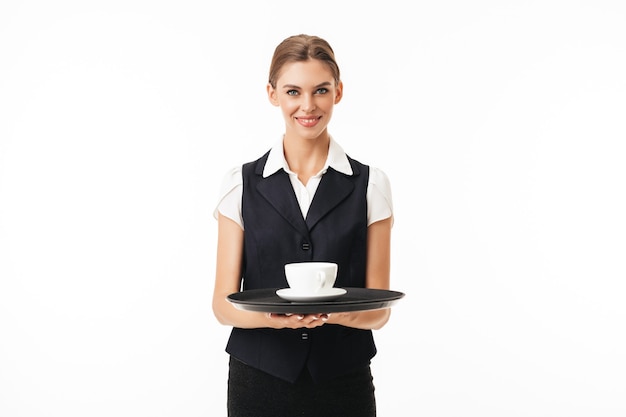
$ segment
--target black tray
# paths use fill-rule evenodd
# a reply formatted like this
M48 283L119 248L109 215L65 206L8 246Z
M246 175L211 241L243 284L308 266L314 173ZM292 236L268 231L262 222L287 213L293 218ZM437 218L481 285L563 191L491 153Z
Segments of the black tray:
M396 291L360 288L345 288L347 293L329 301L299 302L288 301L279 297L276 293L277 288L266 289L248 290L231 294L226 299L236 307L241 310L272 313L300 313L304 314L327 313L359 311L389 308L406 294Z

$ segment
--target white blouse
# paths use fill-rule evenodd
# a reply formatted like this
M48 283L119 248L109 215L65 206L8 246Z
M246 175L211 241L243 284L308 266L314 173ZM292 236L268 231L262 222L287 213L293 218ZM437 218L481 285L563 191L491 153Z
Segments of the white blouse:
M306 186L297 178L297 174L291 171L284 157L282 139L271 149L263 173L263 177L268 177L282 168L288 173L304 219L323 175L330 167L349 176L353 173L347 157L343 150L331 137L327 160L323 169L308 180ZM370 166L370 172L367 193L367 225L392 217L393 211L390 183L385 173L379 169ZM242 167L238 166L227 172L222 182L218 204L213 214L216 219L219 213L231 219L244 229L241 207L243 187Z

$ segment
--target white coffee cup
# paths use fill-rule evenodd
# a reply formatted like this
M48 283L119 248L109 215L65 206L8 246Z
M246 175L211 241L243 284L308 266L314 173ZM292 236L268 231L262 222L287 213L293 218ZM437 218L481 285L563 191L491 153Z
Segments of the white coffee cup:
M284 268L287 281L291 289L302 294L314 294L332 288L335 282L337 274L337 264L328 262L300 262L296 263L286 264Z

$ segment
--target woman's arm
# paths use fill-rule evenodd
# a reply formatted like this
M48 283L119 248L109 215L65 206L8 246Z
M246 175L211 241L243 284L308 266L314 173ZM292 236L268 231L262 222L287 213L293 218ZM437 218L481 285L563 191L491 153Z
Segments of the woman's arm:
M243 246L244 232L239 225L227 217L219 213L218 222L218 233L217 252L216 273L212 305L214 314L219 322L225 325L245 328L266 327L262 314L238 310L225 298L230 294L240 291L243 253Z
M288 328L317 327L325 323L342 325L362 329L381 329L390 318L390 309L344 313L334 313L328 316L324 314L296 315L268 314L239 310L226 300L227 295L240 291L241 287L241 269L243 254L243 242L244 232L235 222L220 214L218 221L218 235L216 276L213 297L213 312L221 324L242 328ZM374 223L368 227L366 277L366 288L389 289L390 285L390 241L392 217Z
M381 289L390 290L390 256L391 232L393 217L388 218L371 224L368 228L367 243L366 288ZM363 329L380 329L387 323L390 317L391 309L382 309L378 310L346 313L335 313L331 314L327 322L330 324L340 324L345 326Z
M241 269L243 253L244 232L238 224L219 213L218 220L218 233L216 275L212 303L214 315L221 324L242 328L299 328L306 327L311 328L325 324L327 314L295 315L269 314L239 310L226 300L228 295L241 290Z

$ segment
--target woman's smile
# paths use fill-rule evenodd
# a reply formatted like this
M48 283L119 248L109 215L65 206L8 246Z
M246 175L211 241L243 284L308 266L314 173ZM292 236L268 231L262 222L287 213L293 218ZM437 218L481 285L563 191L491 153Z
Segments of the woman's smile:
M322 116L306 116L304 117L295 117L295 119L301 126L309 128L312 127L316 126L320 120Z

